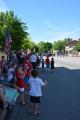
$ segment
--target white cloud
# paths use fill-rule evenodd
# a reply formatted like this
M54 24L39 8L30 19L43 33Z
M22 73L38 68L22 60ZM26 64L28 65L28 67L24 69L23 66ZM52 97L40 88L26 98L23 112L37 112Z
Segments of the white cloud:
M61 32L57 31L59 32L54 32L51 36L47 36L46 34L45 38L41 37L43 38L35 38L35 40L32 40L38 42L42 41L47 42L52 42L53 44L54 41L63 40L66 38L72 38L74 40L78 40L76 39L80 38L78 34L80 32L78 30L74 30L72 31L66 31L68 32L64 31L66 32L62 31Z
M62 39L67 38L78 39L79 37L80 29L77 28L79 27L75 26L77 25L73 23L69 25L63 26L60 28L60 26L58 27L54 26L51 22L50 20L46 20L45 23L46 26L48 30L50 30L52 35L48 37L51 37L45 41L47 41L52 42L58 40L64 40Z
M78 37L77 32L76 30L72 30L74 31L62 32L55 32L54 37L53 35L53 40L61 40L65 38L69 38L68 37L76 39Z
M0 11L6 12L4 11L8 10L8 6L6 4L3 0L0 0Z

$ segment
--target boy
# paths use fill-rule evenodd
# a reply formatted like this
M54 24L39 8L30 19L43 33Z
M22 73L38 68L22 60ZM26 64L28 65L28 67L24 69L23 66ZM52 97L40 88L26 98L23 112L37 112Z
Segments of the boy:
M36 70L32 70L31 73L31 77L30 77L28 82L30 87L30 101L29 112L32 113L33 106L34 104L34 115L36 115L40 114L39 103L40 105L40 98L42 95L41 86L46 86L47 85L47 81L43 82L42 79L38 78L37 75L37 71Z
M51 58L51 72L53 72L54 68L54 58Z

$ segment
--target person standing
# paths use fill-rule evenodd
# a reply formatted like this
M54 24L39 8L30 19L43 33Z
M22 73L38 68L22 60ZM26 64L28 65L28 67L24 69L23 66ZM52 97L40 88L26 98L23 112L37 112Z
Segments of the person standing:
M42 72L44 69L44 59L42 59Z
M35 53L33 53L30 58L30 61L33 67L33 69L36 69L37 63L37 55L36 57Z
M53 72L54 68L54 58L51 58L51 72Z
M39 68L40 64L40 59L38 55L37 57L37 65Z
M1 59L0 64L1 72L4 74L8 73L7 72L7 59L6 61L5 56L2 56Z
M45 60L46 67L46 71L50 71L50 63L49 56L47 56L47 58Z
M29 61L29 59L27 59L25 63L24 61L23 67L25 75L24 81L25 83L25 88L28 92L29 89L28 88L28 82L30 75L32 67L32 65Z
M25 61L25 55L22 49L18 51L17 56L18 64L20 65L24 63Z
M25 75L24 74L22 66L18 66L16 70L16 74L15 72L16 76L16 83L18 90L20 94L20 102L23 106L25 104L24 97L24 86L25 88L24 79Z
M36 70L32 70L31 73L31 77L30 77L28 82L30 89L30 98L29 111L31 114L33 112L35 116L36 115L40 114L40 107L39 109L40 102L40 98L42 95L41 86L46 86L47 85L47 81L43 82L41 78L37 77L38 74ZM33 104L34 106L34 112L33 110L32 112L33 108Z

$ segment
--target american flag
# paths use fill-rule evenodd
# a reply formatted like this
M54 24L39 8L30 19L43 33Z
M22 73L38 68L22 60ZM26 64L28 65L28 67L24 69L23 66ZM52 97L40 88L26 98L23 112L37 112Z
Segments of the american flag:
M11 37L9 28L8 28L6 33L5 44L4 50L6 54L9 54L10 52L12 39Z

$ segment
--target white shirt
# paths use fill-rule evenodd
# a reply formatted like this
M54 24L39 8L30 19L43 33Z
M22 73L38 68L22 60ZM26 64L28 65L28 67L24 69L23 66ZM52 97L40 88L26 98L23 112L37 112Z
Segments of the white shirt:
M10 80L13 79L13 73L11 73L15 71L11 68L8 70L8 81L12 81Z
M42 81L43 80L39 78L35 78L31 77L31 79L30 77L28 82L30 86L30 95L33 96L42 96L41 86L45 85L46 84Z
M31 62L36 62L37 60L37 59L36 55L31 55Z

